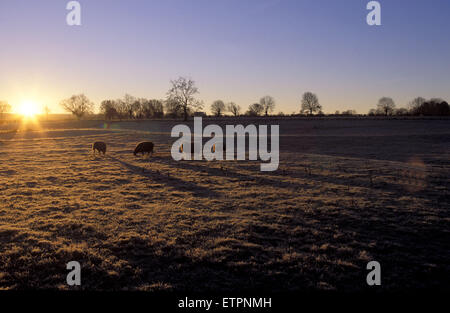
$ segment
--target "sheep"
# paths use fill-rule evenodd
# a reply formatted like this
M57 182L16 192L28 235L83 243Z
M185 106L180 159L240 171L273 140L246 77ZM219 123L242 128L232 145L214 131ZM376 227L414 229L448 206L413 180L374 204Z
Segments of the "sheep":
M100 155L101 151L102 152L104 156L106 152L106 143L102 142L94 142L94 144L92 146L93 153L95 154L96 149Z
M137 153L142 153L143 156L146 152L147 153L150 155L151 152L153 155L154 144L151 142L140 142L136 147L134 151L134 154L136 157Z

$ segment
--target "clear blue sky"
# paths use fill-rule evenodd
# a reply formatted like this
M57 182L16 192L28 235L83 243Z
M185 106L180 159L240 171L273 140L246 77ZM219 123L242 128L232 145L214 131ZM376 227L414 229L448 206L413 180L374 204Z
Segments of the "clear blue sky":
M371 27L366 24L366 0L127 0L80 0L82 8L82 27L70 27L66 25L66 0L0 0L0 100L6 100L15 105L25 98L50 105L53 112L59 112L58 101L71 95L83 92L97 104L108 98L119 98L126 92L139 97L164 98L169 86L169 80L182 76L193 77L200 90L199 98L205 101L207 109L213 100L235 101L245 109L267 93L277 100L276 112L291 113L300 109L300 99L303 92L310 91L317 93L326 113L350 108L365 113L383 96L391 96L400 107L416 96L450 98L450 0L382 0L382 27Z

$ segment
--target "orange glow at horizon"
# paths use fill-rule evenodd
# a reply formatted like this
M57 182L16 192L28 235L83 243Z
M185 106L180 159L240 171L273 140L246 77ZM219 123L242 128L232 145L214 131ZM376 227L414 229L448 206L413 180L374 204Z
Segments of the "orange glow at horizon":
M31 100L25 100L20 103L20 104L16 112L26 118L33 118L37 115L40 114L40 110L39 106L35 101Z

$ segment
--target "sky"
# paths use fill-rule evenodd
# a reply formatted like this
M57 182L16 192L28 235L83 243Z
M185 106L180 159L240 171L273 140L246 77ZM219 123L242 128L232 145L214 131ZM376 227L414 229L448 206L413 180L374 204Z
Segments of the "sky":
M289 114L300 111L301 95L307 91L316 92L324 111L329 113L351 109L363 114L375 107L378 99L384 96L392 97L400 108L415 97L439 97L450 101L450 0L381 0L381 26L369 26L366 22L368 0L92 0L80 0L82 26L67 26L66 20L68 0L0 0L0 100L8 101L15 109L25 100L48 106L53 114L63 112L58 103L74 94L84 93L99 106L101 100L118 98L128 93L137 97L164 99L171 80L181 76L191 77L201 91L197 97L205 102L205 112L214 100L233 101L245 109L265 95L272 95L276 101L275 113L282 112Z

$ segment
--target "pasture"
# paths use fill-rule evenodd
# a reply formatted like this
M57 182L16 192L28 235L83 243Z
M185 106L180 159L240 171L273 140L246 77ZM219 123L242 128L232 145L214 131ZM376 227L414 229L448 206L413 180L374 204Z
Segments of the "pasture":
M66 283L66 263L75 260L82 264L82 290L106 290L231 291L264 290L268 291L327 290L353 291L366 289L366 264L373 259L382 265L382 289L389 290L431 288L449 288L450 267L450 125L448 120L293 119L274 120L222 119L211 123L226 124L255 123L280 125L280 165L276 172L259 171L260 161L174 161L170 154L171 143L170 130L178 121L103 122L99 121L50 122L13 132L3 129L0 134L0 289L69 289ZM155 142L155 153L150 158L132 155L135 144L141 141ZM92 154L91 146L94 141L105 141L108 146L106 156Z

